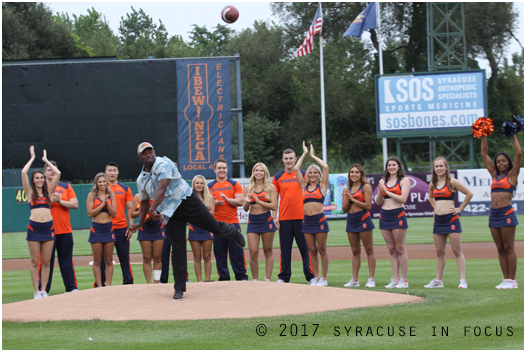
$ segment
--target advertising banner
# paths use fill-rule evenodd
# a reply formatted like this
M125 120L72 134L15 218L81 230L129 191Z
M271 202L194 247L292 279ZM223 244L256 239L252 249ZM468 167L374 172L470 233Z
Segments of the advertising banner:
M393 132L420 130L425 135L426 131L434 134L441 130L447 129L470 128L477 118L486 115L485 73L482 69L459 72L422 73L376 76L377 110L377 130L378 134Z
M458 172L459 180L473 192L473 198L460 215L463 216L489 215L491 202L491 187L492 179L487 169L475 169L473 170L459 170ZM517 215L518 214L524 214L524 170L522 167L519 174L515 193L512 199L512 205ZM462 202L465 198L464 194L459 194L459 201Z
M213 163L219 158L225 159L228 163L230 177L232 166L231 137L230 69L229 59L204 59L202 60L185 60L177 61L178 128L178 165L183 178L190 179L199 174L209 178L214 178Z

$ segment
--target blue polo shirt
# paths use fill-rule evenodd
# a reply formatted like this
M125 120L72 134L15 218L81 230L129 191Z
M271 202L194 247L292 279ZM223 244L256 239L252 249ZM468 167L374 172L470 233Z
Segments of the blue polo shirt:
M182 177L175 163L166 157L157 157L150 172L145 172L143 167L141 172L137 179L137 185L141 200L153 199L158 186L158 180L170 179L171 180L166 190L165 198L156 210L160 212L163 216L166 225L182 201L192 194L192 189Z

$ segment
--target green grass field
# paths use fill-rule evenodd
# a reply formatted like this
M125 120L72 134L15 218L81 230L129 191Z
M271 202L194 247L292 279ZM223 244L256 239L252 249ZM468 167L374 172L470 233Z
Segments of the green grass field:
M117 322L96 320L31 323L3 322L2 334L3 349L95 349L163 349L361 349L391 350L466 349L524 349L524 261L520 258L517 275L520 290L496 290L492 287L500 282L501 275L497 259L474 259L467 262L468 290L458 290L458 272L454 260L448 260L444 275L445 289L426 289L422 287L434 276L435 260L410 260L409 266L410 288L402 291L427 299L420 303L371 308L351 309L321 313L264 318L185 321L139 321ZM3 272L3 303L29 299L32 295L28 271ZM328 278L330 286L339 287L349 280L351 268L349 261L331 261ZM377 263L376 281L379 287L388 283L391 271L389 261L382 260ZM76 272L82 289L88 289L92 280L91 268L79 267ZM300 262L293 262L293 283L303 283ZM316 297L298 297L298 304L316 304ZM266 336L258 336L255 329L260 323L267 327ZM365 280L367 263L363 261L360 279ZM144 278L137 274L137 283L144 283ZM140 272L140 266L134 266L134 272ZM260 273L264 268L264 263L260 263ZM376 287L377 292L386 290Z
M468 259L466 272L469 289L458 290L458 271L454 260L448 260L444 274L445 289L424 289L423 285L433 278L436 270L436 260L410 260L408 276L410 287L402 292L423 297L425 302L373 308L351 309L321 313L264 318L185 321L136 321L120 322L95 320L30 323L2 322L2 349L91 349L95 350L116 349L146 349L150 350L199 349L358 349L393 350L524 349L524 259L518 259L517 278L519 290L494 290L502 277L497 257L490 259ZM28 270L2 272L2 304L32 299L32 287ZM463 217L463 242L491 241L486 217ZM11 233L3 235L3 259L28 257L24 233ZM432 243L430 219L411 219L406 243ZM351 278L351 261L330 261L328 278L329 286L340 287ZM344 221L330 221L329 246L348 246ZM375 278L378 287L372 290L385 291L382 287L390 281L391 269L389 260L378 260ZM91 267L77 267L76 272L80 290L92 289L93 277ZM87 232L75 231L75 255L92 255L87 240ZM293 262L291 283L305 284L300 262ZM55 269L51 295L63 293L63 285L58 268ZM145 283L141 265L132 265L136 283ZM363 288L367 275L367 261L362 261L359 279L363 285L357 290L370 290ZM298 304L316 304L316 297L298 297ZM384 245L379 229L374 230L375 244ZM121 272L117 266L114 272L114 283L122 282ZM515 239L524 240L524 229L519 225ZM268 330L264 336L259 336L255 331L261 331L259 324L264 324ZM190 280L195 281L193 266L190 262L188 266ZM140 252L139 242L133 239L132 252ZM279 261L274 264L273 278L279 272ZM259 262L260 274L264 272L264 262ZM275 247L279 247L276 234ZM523 224L523 215L518 219Z
M467 216L462 218L462 226L463 230L462 237L463 242L493 242L492 238L487 225L489 219L485 216ZM2 259L29 258L25 232L17 232L15 233L4 233L2 237ZM432 228L432 219L428 218L413 218L408 220L410 226L407 233L406 244L416 244L433 243ZM328 246L349 246L349 244L345 230L346 224L346 220L334 220L329 222L330 232L328 239ZM89 230L75 230L73 233L75 245L74 246L74 255L92 255L91 248L87 241L89 236ZM376 228L373 232L374 245L386 245L379 229L379 220L373 220ZM136 234L132 238L130 253L141 253L140 245ZM516 232L516 240L524 241L524 226L518 226ZM279 237L276 233L274 240L274 248L279 248ZM517 215L520 224L524 224L524 215ZM242 231L246 234L246 224L241 224ZM191 251L189 243L187 245L188 251Z

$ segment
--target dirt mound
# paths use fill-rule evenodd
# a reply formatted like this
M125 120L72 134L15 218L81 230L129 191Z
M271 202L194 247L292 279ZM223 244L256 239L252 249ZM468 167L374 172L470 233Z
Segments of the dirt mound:
M119 321L134 320L184 320L263 317L313 313L363 307L371 307L407 303L421 302L423 298L401 293L396 293L313 286L302 284L248 281L248 282L230 281L226 282L194 283L187 284L187 290L182 301L172 301L173 286L149 284L121 285L61 294L39 299L18 302L2 305L2 321L23 321L89 320L95 319ZM312 297L316 297L316 304L312 304Z

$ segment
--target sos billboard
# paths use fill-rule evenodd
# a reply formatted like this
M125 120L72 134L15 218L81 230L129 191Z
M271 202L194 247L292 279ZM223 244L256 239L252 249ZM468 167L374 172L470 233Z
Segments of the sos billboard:
M480 116L487 116L486 85L485 70L467 70L430 73L414 73L376 76L375 80L376 88L377 138L421 136L471 135L471 126Z

